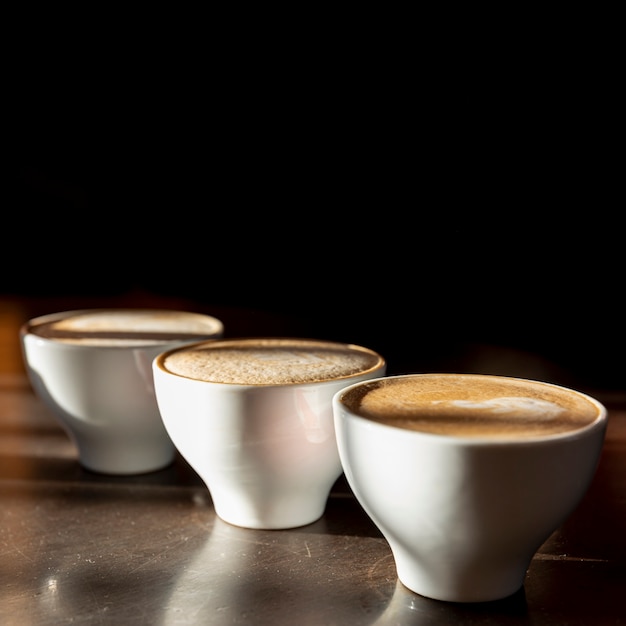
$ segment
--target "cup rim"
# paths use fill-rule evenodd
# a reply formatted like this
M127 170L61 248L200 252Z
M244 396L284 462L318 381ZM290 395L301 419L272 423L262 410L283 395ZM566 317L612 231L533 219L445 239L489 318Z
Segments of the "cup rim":
M345 385L347 380L356 383L363 381L363 376L370 380L373 374L386 371L387 361L380 353L371 348L357 344L320 338L272 335L274 336L242 336L202 340L169 349L157 355L153 361L153 368L165 375L201 385L210 385L248 389L296 387L328 385L340 383ZM350 374L326 379L296 382L258 383L240 383L202 380L173 372L165 367L164 362L171 354L180 351L206 346L210 347L223 345L247 343L254 343L259 341L286 341L309 342L313 345L325 344L345 347L370 354L377 358L376 363L369 368Z
M224 332L224 323L218 318L210 314L196 311L159 307L132 306L118 307L98 307L64 310L31 317L20 326L19 334L23 342L29 335L44 343L62 347L69 350L101 349L106 350L122 350L160 347L164 350L170 348L173 344L188 343L199 341L207 341L222 337ZM119 344L75 343L59 341L53 338L40 336L32 330L35 326L79 315L96 313L101 312L123 313L128 312L151 313L170 313L190 315L204 318L211 321L215 329L209 334L195 333L187 338L177 338L164 340Z
M514 446L535 445L542 442L562 441L584 437L598 430L605 431L608 421L608 410L604 404L589 394L567 386L535 379L494 374L447 372L430 372L426 373L413 373L384 376L356 382L337 391L334 395L332 403L336 413L336 420L341 417L359 422L371 429L380 429L380 432L402 432L404 437L431 438L439 441L474 446ZM500 379L515 381L554 388L576 395L590 403L597 411L595 418L587 424L565 431L548 434L525 435L520 437L488 436L468 436L412 430L391 424L383 423L354 411L343 402L343 395L362 385L370 385L391 379L430 377L434 376Z

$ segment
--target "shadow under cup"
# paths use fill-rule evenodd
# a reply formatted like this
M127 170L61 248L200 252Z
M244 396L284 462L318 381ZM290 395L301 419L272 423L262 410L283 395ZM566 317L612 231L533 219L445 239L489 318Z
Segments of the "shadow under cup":
M174 460L175 449L163 425L156 401L152 373L152 360L163 351L200 340L217 339L223 335L223 322L211 316L192 312L150 309L88 309L55 313L34 318L20 328L21 345L28 375L35 392L54 414L77 447L80 465L97 473L124 475L152 472L168 465Z
M482 602L506 598L520 589L534 553L574 510L589 487L598 464L607 425L607 409L596 400L576 391L543 382L488 375L415 374L389 377L353 385L335 394L333 407L338 448L347 481L357 499L390 544L400 582L416 593L434 599L456 602Z
M332 412L332 398L336 392L354 382L385 375L386 363L382 357L369 349L349 344L294 338L248 338L202 343L161 354L153 363L156 396L165 426L177 449L208 487L217 515L223 520L237 526L262 529L292 528L312 523L323 515L330 490L342 471L337 449Z

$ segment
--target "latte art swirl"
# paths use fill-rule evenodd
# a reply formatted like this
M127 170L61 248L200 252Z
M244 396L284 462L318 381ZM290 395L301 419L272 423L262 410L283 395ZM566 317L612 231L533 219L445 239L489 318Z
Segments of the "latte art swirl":
M598 408L590 398L578 392L542 382L495 376L440 374L426 374L394 377L367 383L342 394L341 401L352 411L362 416L391 426L434 434L468 437L511 438L543 436L577 430L594 422L598 417Z

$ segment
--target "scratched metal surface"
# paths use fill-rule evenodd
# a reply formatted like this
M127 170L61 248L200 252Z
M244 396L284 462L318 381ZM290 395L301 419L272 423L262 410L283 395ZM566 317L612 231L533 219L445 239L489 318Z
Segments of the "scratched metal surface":
M351 495L343 478L335 485L324 516L315 524L287 531L258 531L233 527L216 518L208 491L180 457L167 469L137 477L108 477L87 472L78 465L74 446L20 375L0 375L0 622L5 626L54 625L62 624L263 624L296 626L394 624L625 624L624 595L626 588L626 411L613 410L601 463L589 493L570 519L545 543L531 564L523 590L502 602L471 605L440 603L411 593L398 583L389 547Z

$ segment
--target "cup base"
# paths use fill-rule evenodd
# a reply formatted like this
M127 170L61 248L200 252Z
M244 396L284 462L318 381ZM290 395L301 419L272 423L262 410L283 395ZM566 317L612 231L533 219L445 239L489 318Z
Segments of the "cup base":
M486 572L481 579L481 572L476 572L472 575L456 579L452 576L438 578L436 572L417 572L411 567L403 567L397 564L398 580L411 591L421 596L435 600L456 603L478 603L498 601L509 597L517 593L523 587L524 575L520 576L517 572L494 573Z
M82 452L79 456L79 463L85 470L99 474L116 476L148 474L164 469L172 464L175 458L175 451L160 451L156 454L149 454L133 452L125 454L112 453L108 451L100 451L95 454L93 450L88 454Z
M307 526L316 522L322 517L322 515L310 520L285 524L283 521L276 523L269 522L258 520L241 520L237 522L236 521L227 519L216 512L216 515L224 522L232 526L246 529L257 530L288 530Z
M325 512L327 497L320 503L311 504L302 498L298 498L297 501L278 501L271 504L264 502L231 501L228 505L223 504L224 494L215 503L215 496L213 499L216 515L229 524L243 528L262 530L285 530L309 525L319 520Z

